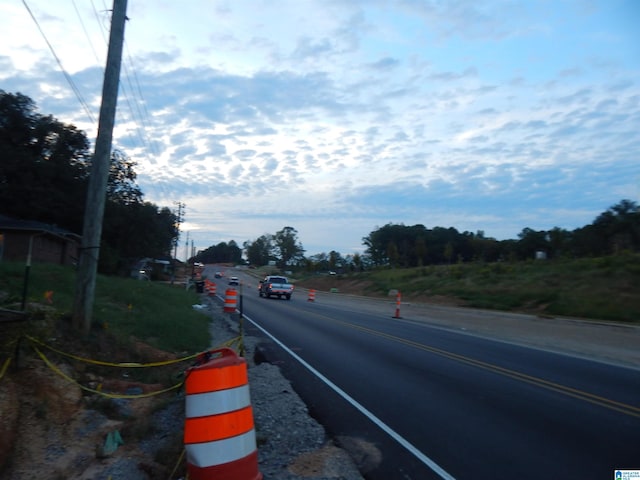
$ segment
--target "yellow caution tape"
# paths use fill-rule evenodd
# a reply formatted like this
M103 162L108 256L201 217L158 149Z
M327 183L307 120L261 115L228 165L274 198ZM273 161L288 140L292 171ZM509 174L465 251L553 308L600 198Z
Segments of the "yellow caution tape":
M38 347L34 346L33 348L40 357L47 365L54 372L68 381L76 385L83 390L110 398L122 398L126 399L137 398L144 398L162 394L179 388L184 384L181 382L168 388L157 391L140 394L129 395L123 394L106 393L99 390L86 387L67 375L62 371L47 358Z
M0 380L3 378L12 360L12 357L8 357L4 362L1 369L0 370Z
M26 337L31 341L56 353L83 362L96 365L106 366L120 368L146 368L170 365L186 361L195 358L201 354L201 352L185 357L177 359L159 362L153 362L144 364L135 362L127 362L115 363L96 360L81 357L71 354L62 351L44 343L39 340L27 335Z
M173 478L181 464L183 460L185 453L186 449L183 449L178 459L174 468L169 477L169 480L173 479Z
M155 362L143 364L134 362L127 362L115 363L107 362L85 358L64 352L41 341L33 337L27 335L26 338L32 342L32 347L49 368L57 374L68 381L76 385L83 390L92 393L101 395L110 398L144 398L166 393L179 388L184 384L184 380L170 387L157 391L140 394L127 395L123 394L106 393L102 391L102 384L99 384L97 388L93 389L79 383L74 379L67 375L48 359L38 346L44 347L60 355L90 364L120 368L131 368L164 366L182 362L196 358L206 352L201 352L179 359L160 362ZM243 337L235 337L222 344L221 346L230 347L235 344L239 345L242 349ZM8 358L4 363L0 372L0 380L5 373L12 359Z
M115 363L96 360L86 358L64 352L41 341L28 335L24 336L33 343L32 347L50 369L68 381L75 384L83 390L111 398L143 398L161 394L180 388L184 382L183 381L165 389L153 392L132 395L118 394L111 394L102 392L102 384L98 385L97 389L86 387L67 375L51 362L36 345L43 347L63 356L87 363L96 365L120 368L143 368L163 366L174 364L194 359L209 351L201 352L178 359L160 362L153 362L144 364L135 362L125 362ZM214 348L229 347L236 345L240 351L244 350L243 340L242 335L229 340ZM5 375L12 360L9 356L4 362L0 371L0 380ZM10 343L16 343L19 339L8 342Z
M19 338L13 338L15 339L11 340L4 344L2 346L3 349L8 348L8 347L13 345L13 344L17 343L18 339Z

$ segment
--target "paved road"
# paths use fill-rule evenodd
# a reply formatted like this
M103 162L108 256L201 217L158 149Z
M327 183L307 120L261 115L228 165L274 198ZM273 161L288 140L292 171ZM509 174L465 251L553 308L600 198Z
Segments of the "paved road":
M309 302L300 292L290 301L258 298L251 281L243 296L244 313L335 386L339 395L271 341L265 343L273 360L279 362L313 412L333 435L361 449L367 479L478 478L611 478L615 468L640 468L637 434L640 429L640 371L508 343L439 327L435 318L430 322L404 315L402 319L391 318L393 310L356 302Z

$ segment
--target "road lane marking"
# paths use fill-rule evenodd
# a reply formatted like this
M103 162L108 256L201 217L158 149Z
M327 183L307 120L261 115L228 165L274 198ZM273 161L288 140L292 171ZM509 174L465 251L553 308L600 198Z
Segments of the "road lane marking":
M638 407L613 400L594 394L537 377L455 353L433 347L358 325L330 318L333 322L377 336L397 342L453 360L506 376L514 379L550 390L630 416L640 418L640 407Z
M249 321L308 370L333 390L345 400L396 441L441 478L445 480L456 480L453 476L447 472L434 461L376 416L365 407L350 396L343 390L326 377L280 341L269 332L246 315L242 316Z

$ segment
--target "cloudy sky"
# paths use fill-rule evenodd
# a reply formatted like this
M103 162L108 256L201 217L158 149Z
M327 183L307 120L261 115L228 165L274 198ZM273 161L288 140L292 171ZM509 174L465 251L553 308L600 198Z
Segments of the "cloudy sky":
M516 238L524 227L543 230L559 227L572 230L592 222L597 215L624 198L640 202L640 2L631 0L186 0L130 0L114 144L137 163L138 182L148 201L175 209L178 202L186 204L181 240L200 249L225 241L244 242L289 226L295 228L308 255L335 250L345 255L363 251L362 238L388 223L450 227L501 239ZM40 111L83 129L90 139L95 139L106 53L111 4L110 0L0 0L0 89L32 97ZM71 78L80 100L65 77Z

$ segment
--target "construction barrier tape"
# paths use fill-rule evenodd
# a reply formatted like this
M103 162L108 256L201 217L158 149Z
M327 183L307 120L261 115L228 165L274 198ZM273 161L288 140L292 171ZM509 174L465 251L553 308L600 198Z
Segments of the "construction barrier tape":
M144 364L133 362L112 363L80 357L61 351L38 340L32 337L27 335L26 338L33 342L54 352L67 357L90 364L120 368L146 368L164 366L182 362L195 358L201 353L197 353L183 358L159 362L153 362Z
M174 468L169 477L169 479L173 479L173 478L176 473L178 469L182 463L186 450L187 449L183 449L178 459Z
M83 390L110 398L117 398L121 399L126 398L142 398L149 397L161 394L180 388L183 384L183 382L181 382L168 388L158 391L132 395L120 394L115 394L105 393L99 390L84 386L73 379L60 370L57 366L50 362L48 358L44 355L38 347L34 346L33 348L50 369L63 378L72 383L73 383Z
M0 370L0 378L1 380L4 376L12 360L11 356L10 358L9 356L4 362L1 369Z
M17 342L18 340L19 339L14 339L9 341L2 346L2 348L7 348L11 346Z
M140 394L129 395L123 394L115 394L105 393L101 391L101 385L96 389L86 387L67 375L51 362L38 347L38 345L61 355L72 359L90 364L118 368L146 368L164 366L170 365L194 359L206 355L209 350L191 355L178 359L160 362L153 362L144 364L135 362L123 362L117 363L107 362L85 358L64 352L41 341L33 337L26 335L25 338L32 342L32 347L49 368L57 374L74 384L83 390L111 398L142 398L149 397L165 393L179 388L183 385L184 381L162 390ZM242 351L243 347L243 340L240 335L225 342L216 348L238 346ZM4 362L0 371L0 380L5 375L12 360L9 356ZM14 343L19 340L15 340L9 343Z

